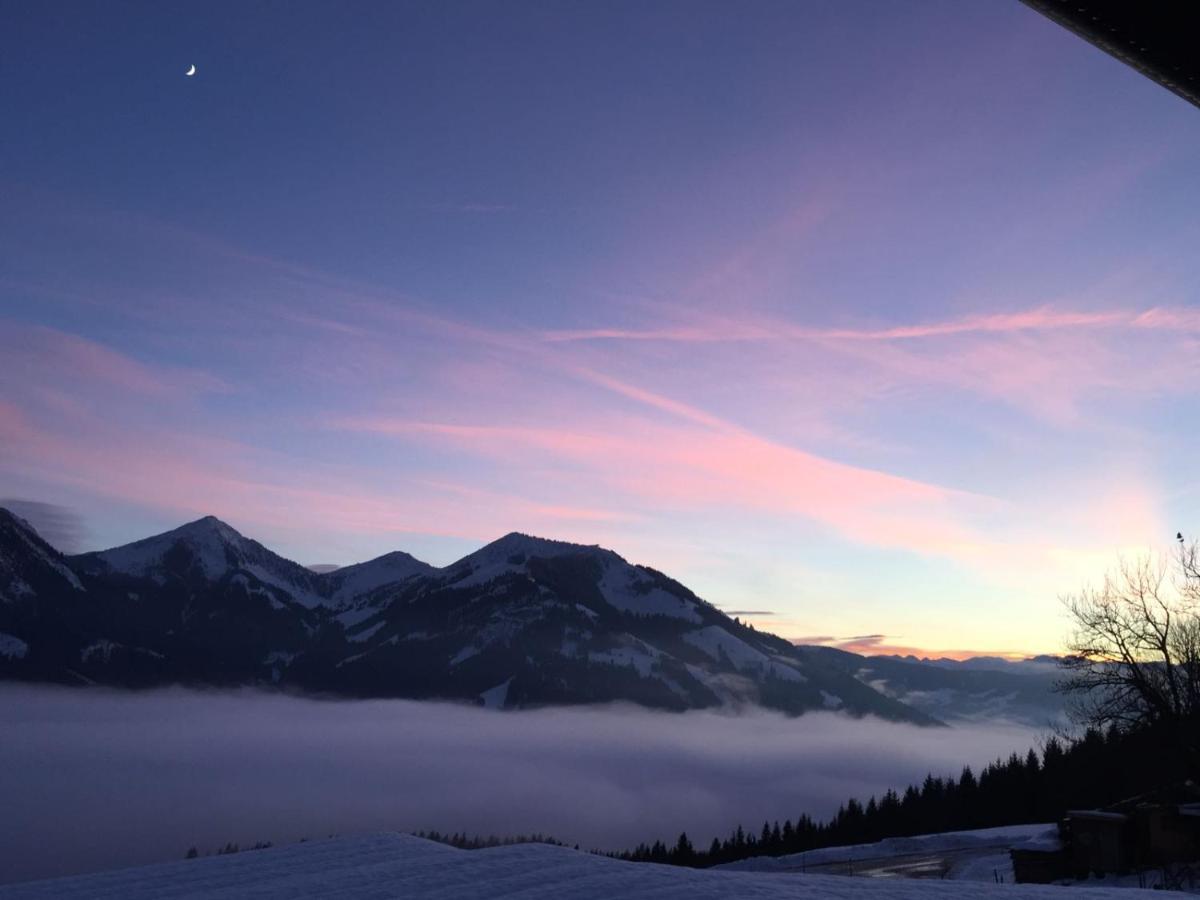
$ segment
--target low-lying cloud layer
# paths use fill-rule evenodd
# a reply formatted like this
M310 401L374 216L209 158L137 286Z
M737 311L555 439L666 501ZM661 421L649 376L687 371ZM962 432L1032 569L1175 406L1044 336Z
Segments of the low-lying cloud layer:
M336 833L429 829L505 834L539 831L590 848L616 849L686 830L703 843L737 823L831 814L848 795L862 797L923 778L927 771L954 773L1037 743L1037 732L1021 728L927 729L820 713L793 719L771 713L734 715L711 712L668 714L627 707L583 708L501 713L461 706L400 701L322 701L248 692L218 694L175 690L133 694L0 685L0 798L0 882L180 858L192 844L206 851L226 842L287 841Z

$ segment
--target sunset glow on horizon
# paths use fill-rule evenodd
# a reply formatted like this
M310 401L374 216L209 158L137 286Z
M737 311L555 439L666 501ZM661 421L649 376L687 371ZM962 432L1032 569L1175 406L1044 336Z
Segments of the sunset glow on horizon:
M665 573L758 629L866 653L1015 656L1061 651L1066 626L1057 597L1101 577L1120 555L1172 548L1174 533L1200 530L1192 454L1200 408L1199 114L1183 101L1017 3L963 4L940 0L907 7L864 3L764 3L752 18L732 4L392 5L354 19L317 4L146 6L132 30L94 4L56 10L16 8L0 94L12 123L0 179L0 495L62 505L83 519L82 551L129 542L211 513L298 563L345 565L399 549L441 566L512 530L608 548Z

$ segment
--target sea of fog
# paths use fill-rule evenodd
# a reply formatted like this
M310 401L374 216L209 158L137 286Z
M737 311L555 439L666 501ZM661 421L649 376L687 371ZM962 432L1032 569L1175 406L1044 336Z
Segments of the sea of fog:
M1043 735L1019 726L928 729L819 712L794 719L772 713L664 713L624 706L498 712L457 705L412 702L314 700L247 691L216 693L171 689L140 694L0 684L0 883L180 858L194 845L203 852L228 843L276 842L380 830L435 830L486 834L545 833L586 848L617 849L687 831L694 841L706 843L737 824L832 813L848 796L864 797L922 779L928 771L948 775L1037 744Z

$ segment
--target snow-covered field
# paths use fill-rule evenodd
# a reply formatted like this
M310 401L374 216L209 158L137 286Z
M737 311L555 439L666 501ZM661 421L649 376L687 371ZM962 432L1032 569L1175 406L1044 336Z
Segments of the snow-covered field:
M93 875L0 887L0 900L42 900L48 898L103 900L169 900L173 898L360 898L519 898L541 900L564 898L640 898L704 900L710 898L828 898L832 900L915 900L919 898L996 898L1000 900L1067 900L1105 897L1120 900L1162 896L1141 891L935 881L904 881L819 875L700 870L622 862L560 847L541 845L521 845L474 851L459 850L408 836L392 833L305 843L281 848L142 867Z
M904 861L894 867L902 871L904 864L916 865L923 861L942 861L946 879L994 882L998 873L1007 883L1013 880L1008 848L1021 845L1057 846L1058 826L1051 824L1031 824L892 838L873 843L822 848L800 853L775 857L763 856L738 861L719 867L726 870L766 872L789 872L819 870L855 873L888 868L888 861Z
M1051 850L1061 847L1058 826L1053 824L1029 824L885 839L875 843L831 847L777 857L755 857L716 867L724 871L815 874L889 879L934 878L947 881L1013 884L1014 878L1009 849L1019 847ZM1081 881L1062 881L1055 884L1089 888L1155 888L1162 878L1162 869L1150 869L1142 872L1091 878ZM1061 895L1067 899L1079 894Z

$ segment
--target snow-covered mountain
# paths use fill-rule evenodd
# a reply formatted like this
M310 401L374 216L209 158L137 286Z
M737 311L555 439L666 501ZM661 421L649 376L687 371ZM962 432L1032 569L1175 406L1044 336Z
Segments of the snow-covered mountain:
M40 597L57 597L68 605L79 601L87 589L59 553L39 536L29 523L7 510L0 507L0 674L7 667L17 668L25 665L30 652L29 629L15 626L17 621L41 614Z
M60 553L43 540L28 522L5 509L0 508L0 605L17 603L44 593L48 594L84 590L83 584L63 559Z
M784 640L744 627L660 572L630 564L612 551L512 533L445 568L418 575L334 611L354 652L328 659L322 675L323 685L350 694L370 693L379 682L406 683L414 696L473 696L494 707L627 700L670 710L738 703L756 703L796 713L825 707L930 722L847 675L812 661ZM305 678L298 661L294 677Z
M0 607L0 634L22 653L0 654L0 677L145 686L164 683L261 684L346 695L457 699L498 707L626 701L672 710L754 703L792 713L825 708L934 725L937 720L875 689L838 662L744 626L660 572L630 563L612 551L512 533L440 570L400 552L321 574L282 558L212 516L113 550L63 558L27 525L6 512L0 528L0 587L18 598Z
M402 582L413 576L426 575L436 571L433 567L402 551L395 551L369 561L339 568L323 573L320 580L322 592L337 606L369 594L382 587Z
M187 583L210 584L240 573L254 579L267 589L275 588L289 599L308 607L319 605L324 601L319 576L302 566L280 557L213 516L208 516L165 533L105 551L83 554L72 558L73 565L87 573L150 580L160 584L176 581Z

